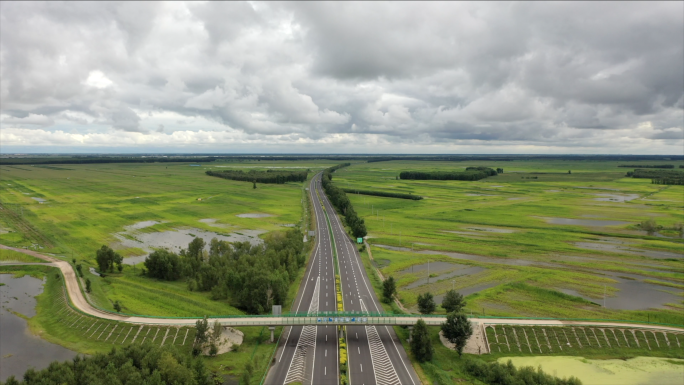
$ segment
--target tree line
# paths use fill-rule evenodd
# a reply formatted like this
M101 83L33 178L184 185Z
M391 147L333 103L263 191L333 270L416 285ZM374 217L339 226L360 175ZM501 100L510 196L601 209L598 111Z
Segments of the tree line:
M497 175L497 171L491 168L485 167L467 167L465 171L456 171L452 172L438 171L427 172L421 171L402 171L399 176L401 180L457 180L474 181L483 179L492 176Z
M252 182L256 183L273 184L283 184L289 182L302 182L307 181L308 171L280 171L270 170L262 171L250 170L248 173L241 170L227 170L217 171L207 170L206 175L218 177L231 180Z
M618 167L627 168L649 168L668 169L672 169L676 167L673 165L630 165L626 164L628 165L618 165Z
M633 171L628 171L626 174L627 177L640 178L650 178L652 183L652 184L669 185L684 185L684 172L673 170L669 170L659 169L655 170L643 169L636 169Z
M331 203L344 215L346 224L350 227L352 234L355 238L361 238L366 236L367 232L364 220L357 215L349 199L343 189L337 187L332 181L332 173L341 168L349 166L351 163L343 163L324 170L322 177L322 186Z
M210 372L206 367L202 358L194 357L187 353L181 353L174 347L169 345L161 347L148 344L141 345L129 345L119 349L115 347L108 353L97 353L87 356L75 356L72 361L53 362L45 369L38 371L31 368L26 371L21 381L12 376L5 381L4 385L60 385L64 384L75 385L124 385L131 384L162 385L168 384L209 385L222 384L223 380L220 375Z
M382 191L360 190L356 189L342 188L345 193L358 194L364 195L385 197L405 199L416 200L421 200L424 198L421 196L411 194L387 192Z
M40 158L36 157L26 158L0 158L0 165L23 165L46 164L90 164L113 163L169 163L186 162L199 163L214 162L218 157L145 157L141 156L133 157L111 157L107 156L89 157L86 156L82 157L50 157Z
M209 252L205 250L206 242L201 238L195 238L179 255L164 249L154 251L145 259L146 275L154 278L171 281L182 279L186 280L189 290L196 291L211 292L212 299L219 300L227 299L233 304L251 314L258 314L270 311L272 305L283 305L286 298L289 286L296 278L298 269L305 264L305 256L303 252L303 235L300 229L293 229L288 231L271 234L262 245L253 245L248 242L229 242L212 239L209 245Z

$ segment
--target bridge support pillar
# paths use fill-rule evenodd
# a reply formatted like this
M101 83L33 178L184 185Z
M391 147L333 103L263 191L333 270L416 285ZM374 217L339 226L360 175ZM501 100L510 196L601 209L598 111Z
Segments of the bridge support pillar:
M411 326L408 326L409 333L409 337L408 341L409 343L412 342L412 336L413 328L415 327Z
M269 326L270 334L270 340L272 344L274 341L274 334L275 326Z

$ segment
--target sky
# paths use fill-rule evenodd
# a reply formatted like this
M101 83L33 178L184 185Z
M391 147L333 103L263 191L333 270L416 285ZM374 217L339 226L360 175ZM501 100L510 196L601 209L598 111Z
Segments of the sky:
M206 2L194 3L18 2L0 1L0 153L27 152L358 153L485 154L684 154L684 2L477 2L363 2L317 3Z

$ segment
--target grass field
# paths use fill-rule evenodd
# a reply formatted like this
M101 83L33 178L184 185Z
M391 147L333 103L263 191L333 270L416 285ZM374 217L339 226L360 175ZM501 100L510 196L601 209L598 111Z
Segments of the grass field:
M17 252L13 250L0 249L0 262L12 262L35 263L43 263L46 261L31 256L23 253Z
M334 182L344 188L409 193L426 197L418 201L349 194L356 210L365 220L369 233L368 238L376 265L385 276L392 275L397 279L400 299L406 307L415 311L417 295L429 291L438 296L453 288L468 294L468 312L487 315L625 319L683 324L684 242L673 228L676 223L684 221L684 187L652 185L648 179L624 178L626 169L617 167L621 162L550 161L472 162L421 162L391 161L353 164L334 173ZM416 181L396 180L402 170L436 171L458 170L478 165L504 168L504 174L477 181ZM630 293L628 288L641 288L665 295L658 304L636 303L623 305ZM638 227L639 222L650 219L663 227L658 234L648 235ZM437 268L430 271L430 283L427 282L427 260ZM580 221L573 224L555 224L559 221ZM604 292L609 306L602 307Z
M324 168L334 163L328 161L280 162L214 163L197 167L190 164L104 164L41 166L0 166L0 193L3 199L0 214L0 243L13 246L34 248L83 265L84 276L92 281L93 289L90 298L93 304L112 311L114 301L121 301L125 313L170 316L186 316L243 314L227 301L212 301L207 293L189 292L182 282L163 282L140 277L142 265L134 266L125 265L123 273L114 272L103 279L89 273L89 267L95 267L95 251L103 244L109 245L125 257L146 254L141 248L123 246L118 234L131 239L140 233L165 234L176 229L195 229L220 235L241 234L246 230L269 232L287 229L284 225L304 225L309 217L304 211L306 196L303 183L273 184L258 184L254 190L251 183L213 178L204 174L206 166L215 169L259 169L288 167L295 170ZM154 225L136 230L133 234L125 232L126 227L145 221L155 221ZM237 214L268 214L258 218L241 217Z

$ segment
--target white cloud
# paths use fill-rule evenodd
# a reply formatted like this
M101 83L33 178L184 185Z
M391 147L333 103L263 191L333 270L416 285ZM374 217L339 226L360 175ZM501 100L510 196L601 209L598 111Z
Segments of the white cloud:
M366 152L401 151L416 152L482 151L631 152L663 153L684 145L684 81L680 74L684 65L683 2L615 3L411 3L95 3L44 3L0 2L0 123L7 146L52 146L56 151L71 146L138 148L215 146L226 151L233 146L268 151L299 151Z
M112 85L114 83L104 75L101 71L96 70L90 72L85 82L86 85L96 88L106 88ZM60 57L60 62L62 61L62 57Z

